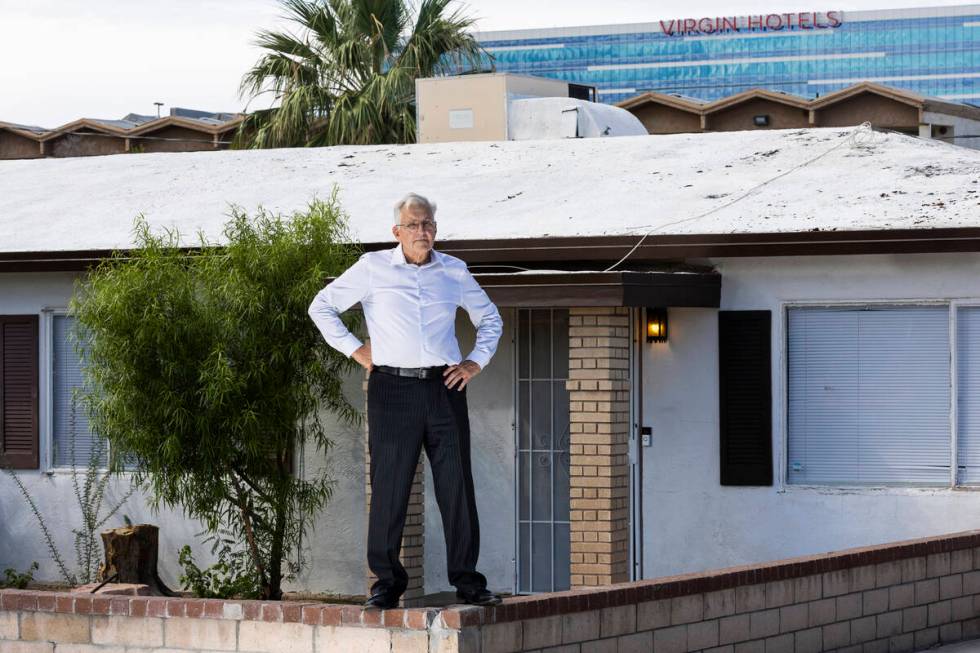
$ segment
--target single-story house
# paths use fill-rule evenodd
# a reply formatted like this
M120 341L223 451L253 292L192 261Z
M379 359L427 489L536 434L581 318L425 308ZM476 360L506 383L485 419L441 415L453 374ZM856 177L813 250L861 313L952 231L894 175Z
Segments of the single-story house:
M534 592L668 575L980 528L980 362L980 152L901 134L834 128L583 139L177 153L0 162L0 314L3 393L2 452L51 522L77 525L65 446L65 398L78 371L64 338L71 285L110 250L131 246L132 217L142 212L152 225L218 237L230 203L289 213L337 186L355 238L367 248L390 247L391 204L411 190L438 202L439 248L466 261L501 309L506 329L496 356L470 390L474 472L483 534L480 567L497 591ZM306 451L298 471L327 465L339 486L299 553L308 564L294 588L356 594L366 589L364 433L339 426L328 458ZM25 568L37 558L40 578L57 578L32 515L9 478L0 474L0 567ZM419 592L447 589L442 531L429 481L404 540ZM131 520L160 523L162 572L173 583L177 549L200 529L173 512L154 515L137 495L122 510ZM360 374L346 386L354 401L364 401ZM463 350L474 332L462 314L458 324ZM68 528L57 529L61 546L71 546ZM128 481L119 478L109 490L117 497Z

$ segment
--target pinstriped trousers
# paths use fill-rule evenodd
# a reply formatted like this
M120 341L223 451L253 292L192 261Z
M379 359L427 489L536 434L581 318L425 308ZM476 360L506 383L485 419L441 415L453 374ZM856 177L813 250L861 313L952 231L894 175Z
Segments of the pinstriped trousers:
M470 436L465 387L462 391L447 388L441 375L431 379L404 378L373 370L368 379L368 439L372 496L369 517L367 554L369 567L378 579L372 587L372 594L382 590L393 596L400 596L407 587L408 577L399 557L411 486L421 449L425 449L432 471L436 499L441 513L446 544L449 583L461 589L486 588L486 578L476 570L480 540L479 527L470 459Z

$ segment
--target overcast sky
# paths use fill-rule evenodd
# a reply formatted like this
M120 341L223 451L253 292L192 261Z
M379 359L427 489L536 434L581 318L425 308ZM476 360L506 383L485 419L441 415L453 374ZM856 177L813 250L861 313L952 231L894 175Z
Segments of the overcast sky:
M28 0L0 0L0 121L53 127L80 117L119 118L128 113L156 114L155 101L164 102L163 113L176 106L216 111L239 111L246 107L237 95L238 80L259 55L252 43L255 30L281 25L277 0ZM955 0L852 0L825 6L799 0L691 0L681 3L634 0L470 0L464 3L479 20L478 29L491 30L651 21L666 18L800 11L849 10L972 4Z

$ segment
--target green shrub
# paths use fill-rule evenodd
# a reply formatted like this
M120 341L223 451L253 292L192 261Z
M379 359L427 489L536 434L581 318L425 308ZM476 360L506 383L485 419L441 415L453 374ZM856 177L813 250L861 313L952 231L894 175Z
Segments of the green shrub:
M179 578L182 589L191 591L196 598L245 599L259 598L262 590L261 579L257 574L247 551L238 546L233 539L226 536L213 536L212 555L217 555L217 562L203 570L196 565L190 545L183 546L178 553L178 562L184 571Z
M33 579L33 573L38 570L39 566L35 560L27 571L22 574L11 568L6 568L3 573L4 578L0 583L0 587L20 589L25 589Z

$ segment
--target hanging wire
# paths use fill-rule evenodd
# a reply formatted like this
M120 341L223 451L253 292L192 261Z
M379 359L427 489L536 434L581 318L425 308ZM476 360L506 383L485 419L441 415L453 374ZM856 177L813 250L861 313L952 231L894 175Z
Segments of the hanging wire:
M602 272L610 272L620 265L636 252L649 236L662 229L680 224L696 221L718 212L743 200L764 187L796 171L808 166L838 150L845 146L868 149L878 142L881 135L875 134L870 122L864 122L839 143L811 158L754 186L732 199L697 215L658 225L647 231L625 255Z

